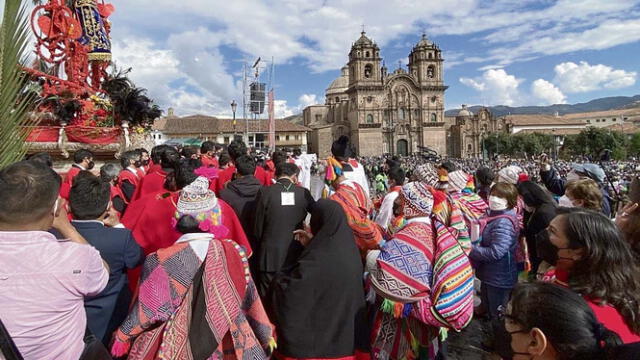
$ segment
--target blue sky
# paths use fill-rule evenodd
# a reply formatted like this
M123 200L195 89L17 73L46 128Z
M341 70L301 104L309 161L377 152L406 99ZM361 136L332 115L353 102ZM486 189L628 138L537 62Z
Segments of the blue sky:
M121 67L134 67L131 76L138 85L146 88L163 108L173 106L179 115L198 113L229 116L231 99L240 102L242 64L258 57L275 60L275 82L277 116L299 113L305 105L324 102L324 91L346 62L351 43L357 39L363 23L369 36L376 41L390 70L397 68L399 59L406 63L406 58L423 31L443 49L445 58L446 108L453 108L462 104L509 105L541 105L583 102L597 97L640 94L640 1L636 0L502 0L490 1L468 0L267 0L263 1L235 0L112 0L117 10L111 17L114 58Z

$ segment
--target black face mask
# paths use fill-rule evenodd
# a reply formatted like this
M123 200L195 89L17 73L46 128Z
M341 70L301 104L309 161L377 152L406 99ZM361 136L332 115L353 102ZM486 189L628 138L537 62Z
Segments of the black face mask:
M569 248L559 248L554 245L550 240L548 230L545 229L536 235L536 251L538 256L542 259L548 263L553 266L557 266L558 259L563 258L561 259L573 260L569 258L559 257L558 252L564 249L571 249Z
M141 162L143 166L145 166L149 165L150 161L151 160L142 160Z
M507 331L504 324L504 320L497 320L493 322L494 338L494 351L503 359L507 360L511 360L514 355L524 355L531 356L531 354L522 352L515 352L511 346L512 339L512 335L518 333L526 333L529 331L522 330L511 332Z
M87 170L90 170L94 168L95 166L95 165L94 161L90 161L88 165L87 166Z
M140 167L142 164L142 162L140 161L135 161L134 166L135 167Z

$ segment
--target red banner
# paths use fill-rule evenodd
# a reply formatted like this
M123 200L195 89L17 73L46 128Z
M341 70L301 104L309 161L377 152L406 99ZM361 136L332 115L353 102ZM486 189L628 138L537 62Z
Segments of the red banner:
M274 99L274 91L275 90L271 89L268 94L268 105L269 127L269 144L270 152L274 152L276 148L275 137L275 132Z
M102 145L116 143L120 142L120 136L122 132L122 129L118 127L94 127L72 126L67 126L65 130L69 142L75 142L91 144L100 144Z
M33 127L26 139L27 142L58 142L59 131L60 127L50 126L37 126Z

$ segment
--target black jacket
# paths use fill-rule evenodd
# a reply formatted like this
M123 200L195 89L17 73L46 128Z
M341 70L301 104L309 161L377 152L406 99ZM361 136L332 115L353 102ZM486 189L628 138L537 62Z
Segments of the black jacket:
M288 263L287 258L297 254L301 251L300 244L294 240L293 231L302 228L304 220L315 202L308 189L297 186L286 179L279 179L273 186L264 187L259 191L256 202L256 209L254 231L254 236L258 243L257 256L258 270L262 272L276 272L282 270ZM295 205L282 205L283 193L292 192L295 200Z
M556 215L556 206L553 204L545 203L541 205L529 216L524 228L523 233L526 239L531 262L534 270L537 268L541 261L536 251L536 235L548 227L549 224Z
M142 250L136 242L130 230L106 227L98 222L86 222L72 221L73 226L86 240L90 244L99 251L101 256L110 268L109 280L105 289L99 294L93 297L85 299L85 308L87 315L87 324L92 333L105 344L109 344L111 335L124 320L128 314L128 307L131 301L131 294L128 287L127 270L136 267L142 263L144 259Z
M220 191L220 198L233 208L249 240L252 249L257 249L256 239L253 233L256 204L256 198L263 185L255 176L251 175L242 177L227 184L227 186Z

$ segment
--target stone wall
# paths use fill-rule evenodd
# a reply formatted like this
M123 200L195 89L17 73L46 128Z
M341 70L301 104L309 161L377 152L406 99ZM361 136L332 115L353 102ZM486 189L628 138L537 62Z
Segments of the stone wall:
M446 144L447 140L446 131L443 127L435 127L431 128L424 128L423 133L424 145L438 152L442 156L447 155L447 148Z
M359 156L378 156L383 154L383 141L382 134L379 128L373 129L359 129L358 134Z

